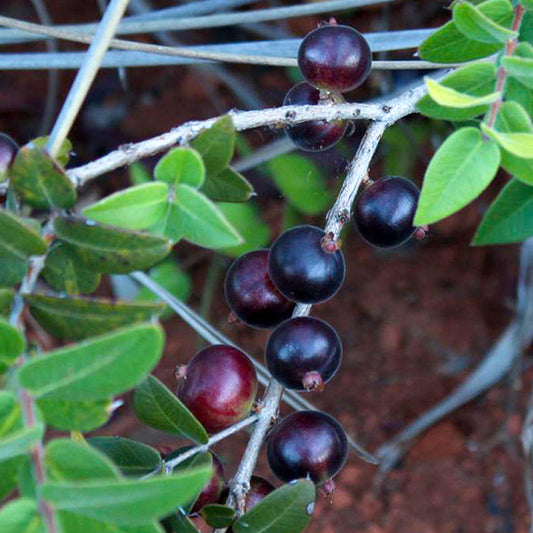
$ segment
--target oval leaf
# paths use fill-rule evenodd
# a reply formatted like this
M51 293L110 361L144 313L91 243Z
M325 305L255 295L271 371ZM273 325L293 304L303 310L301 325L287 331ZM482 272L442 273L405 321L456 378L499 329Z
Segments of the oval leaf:
M21 219L12 213L0 208L0 253L3 257L5 253L9 257L13 256L24 261L32 255L43 255L46 251L47 244L42 237Z
M195 188L199 188L204 182L206 170L204 163L199 153L195 150L191 148L178 147L171 150L159 160L154 170L154 175L155 179L169 184L175 186L182 182Z
M199 533L195 526L187 516L177 511L165 518L162 522L166 527L168 531L184 533Z
M11 308L14 296L14 293L12 289L0 289L0 316L8 317L10 313Z
M18 329L12 326L4 319L0 318L0 373L5 372L16 360L20 356L24 350L26 345L25 340Z
M62 143L55 159L59 164L63 168L65 168L69 161L72 150L72 144L69 139L65 139ZM32 148L36 147L44 151L45 151L49 138L49 136L42 136L31 140L31 142L27 146Z
M202 187L202 191L206 196L215 201L230 202L245 202L250 199L254 192L253 186L248 182L244 176L230 167L227 167L218 174L210 176L206 179L204 186Z
M0 439L0 462L15 457L26 454L35 444L43 438L45 429L44 425L41 422L33 426L20 429Z
M298 533L304 530L309 523L313 512L316 493L314 484L309 480L302 479L283 486L270 493L247 513L241 516L233 526L234 533L288 533Z
M67 208L73 207L77 197L75 188L63 169L46 153L38 148L32 148L25 146L20 149L9 172L10 184L23 201L35 207L42 208L50 207Z
M183 403L162 383L151 374L135 389L134 402L134 408L139 419L148 425L157 429L171 433L185 436L198 443L205 444L208 440L207 432L200 423Z
M228 528L233 522L235 520L236 514L235 510L224 505L218 504L208 504L201 509L200 513L209 526L216 528Z
M140 382L156 365L162 353L163 345L163 332L159 326L143 324L127 328L80 343L56 350L29 361L19 370L19 380L21 385L30 391L38 398L74 400L72 401L102 400L130 389Z
M533 58L529 58L513 56L502 57L502 64L508 73L510 75L514 77L529 88L533 88Z
M481 122L481 128L484 133L496 141L499 145L512 154L522 158L529 159L533 158L533 133L504 133L498 132Z
M168 186L163 183L155 182L150 182L119 191L84 209L83 214L87 217L101 223L112 225L122 228L134 230L145 229L153 225L165 215L168 195Z
M501 92L494 92L484 96L471 96L465 93L459 92L451 88L440 84L431 78L429 77L424 77L429 96L439 105L459 109L469 108L483 106L491 103L501 98Z
M496 143L492 141L485 141L477 128L467 127L454 132L440 147L427 168L414 222L415 225L429 224L442 219L454 213L476 198L489 184L495 176L500 163L500 151Z
M136 270L144 270L152 266L164 258L170 251L171 243L166 239L154 236L108 226L99 225L81 218L80 217L58 217L54 223L57 237L61 240L71 244L82 263L88 267L103 273L126 273Z
M0 510L0 530L3 533L44 533L43 525L41 520L36 501L28 498L21 498L8 503Z
M165 533L165 532L156 521L149 524L145 524L138 526L119 526L91 518L75 514L68 511L61 511L57 513L58 519L61 525L61 532L64 533Z
M528 10L533 10L533 0L520 0L520 4L525 8Z
M30 306L30 310L33 316L45 330L61 339L70 340L80 340L92 336L104 333L124 326L149 320L159 316L164 309L164 304L157 302L136 303L132 302L116 302L104 299L96 299L77 297L57 297L35 294L28 294L23 296Z

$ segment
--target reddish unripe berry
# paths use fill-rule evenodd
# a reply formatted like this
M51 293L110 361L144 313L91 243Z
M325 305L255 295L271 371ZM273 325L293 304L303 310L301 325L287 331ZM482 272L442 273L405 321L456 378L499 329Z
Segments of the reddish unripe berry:
M19 149L19 147L15 141L10 137L6 134L0 133L0 178L3 177L12 163Z
M243 419L251 409L257 392L257 378L255 369L249 358L241 351L233 347L225 345L215 345L206 348L197 353L187 366L185 376L178 388L178 396L203 425L208 432L212 433L220 431Z
M332 378L338 369L342 359L342 346L339 336L331 326L322 320L312 317L295 317L284 322L273 331L267 343L265 357L268 368L273 377L285 387L295 390L322 390L324 384Z
M269 328L274 327L291 316L294 307L294 303L286 299L275 287L268 274L268 250L257 250L248 253L236 259L230 267L226 275L224 287L226 300L234 315L247 324L259 328Z
M386 177L375 182L364 190L360 195L354 211L354 223L360 234L367 242L375 246L384 248L398 246L410 238L415 231L413 223L419 196L419 189L413 182L401 177Z
M372 55L369 45L363 36L355 29L344 25L330 24L319 27L311 32L303 39L298 52L298 66L306 81L320 90L344 92L354 89L363 83L369 75L372 61Z
M334 146L337 142L341 140L347 128L346 121L339 120L335 121L316 120L306 122L297 124L289 127L285 130L288 136L295 145L302 150L311 151L322 151ZM302 82L290 89L286 95L283 104L286 105L317 105L320 101L320 91L306 82Z
M341 250L329 253L323 249L322 242L325 235L324 231L314 226L308 225L294 227L284 232L274 243L269 253L269 275L277 289L287 298L298 303L314 304L328 300L336 293L344 281L345 271L344 257Z
M325 483L338 473L345 463L347 456L347 437L342 427L334 418L322 412L316 411L299 411L291 414L276 424L269 437L267 450L270 467L276 476L283 482L288 482L297 479L310 477L315 483L320 485Z

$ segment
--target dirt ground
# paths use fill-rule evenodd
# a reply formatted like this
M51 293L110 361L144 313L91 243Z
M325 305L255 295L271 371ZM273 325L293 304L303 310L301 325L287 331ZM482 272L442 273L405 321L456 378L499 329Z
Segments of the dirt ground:
M343 288L334 299L313 309L313 314L325 319L337 329L345 346L342 369L322 394L307 396L317 406L337 417L349 433L373 452L406 425L452 391L478 363L510 320L518 266L518 246L471 248L468 243L494 192L494 188L471 206L431 229L430 237L384 254L365 245L352 230L345 237L347 276ZM433 427L412 448L406 458L379 484L376 480L376 469L352 455L337 479L337 490L331 503L320 499L309 533L526 533L529 525L519 436L529 394L532 371L524 373L513 409L508 409L510 387L503 383ZM116 71L109 70L99 76L71 136L76 151L73 166L90 160L123 143L144 139L191 119L206 118L241 105L217 79L209 76L209 92L196 70L174 67L165 69L127 70L128 90L122 90ZM0 129L23 142L38 134L46 91L46 73L38 71L0 73ZM370 31L436 26L445 19L444 2L402 2L384 17L377 7L340 20ZM176 317L165 322L168 340L164 359L155 373L173 389L173 367L189 360L199 347L198 337ZM212 322L261 361L267 333L229 325L219 277L210 313ZM251 83L267 105L279 105L291 83L282 69L232 67L232 71ZM123 435L161 447L176 447L180 443L141 425L133 415L129 396L125 405L99 434ZM211 253L180 243L174 252L181 261L189 264L195 282L191 306L199 305ZM98 16L96 2L56 0L49 5L55 23L90 21ZM272 222L273 235L278 234L283 200L263 177L252 172L248 175L260 193L259 203L265 219ZM182 38L186 43L219 42L250 38L243 30L222 29L191 33ZM244 433L214 448L225 464L228 477L234 470L247 439ZM29 1L2 0L0 14L36 21ZM124 171L97 180L93 190L103 195L127 184ZM319 161L337 181L348 160L337 154ZM319 19L309 18L291 21L287 27L294 35L304 35ZM363 92L352 96L361 100L378 93L383 80L375 75ZM257 146L274 138L275 132L265 130L248 135L248 141ZM421 184L424 162L432 153L421 153L412 179ZM60 103L74 75L69 71L60 75ZM256 473L273 479L262 454ZM379 153L371 172L380 175L382 159ZM43 50L42 44L37 44L10 50ZM497 438L503 426L507 441Z

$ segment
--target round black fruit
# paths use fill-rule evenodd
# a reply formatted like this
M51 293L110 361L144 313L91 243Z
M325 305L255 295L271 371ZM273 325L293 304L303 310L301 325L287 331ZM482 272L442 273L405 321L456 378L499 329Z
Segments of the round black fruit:
M360 234L367 242L375 246L385 248L400 245L411 237L415 230L413 222L419 196L419 189L413 182L401 177L387 177L377 181L364 190L358 200L354 214L354 223Z
M333 377L340 365L342 356L342 346L339 336L331 326L322 320L312 317L295 317L284 322L273 331L267 343L265 357L268 368L273 377L285 387L294 390L322 390L323 386Z
M347 127L346 121L339 120L335 121L317 120L313 120L286 128L286 133L291 140L298 148L308 151L323 151L335 145L343 136ZM302 82L290 89L286 95L283 104L286 105L317 105L320 101L320 91L306 82Z
M372 54L369 46L363 35L353 28L344 25L328 24L311 31L303 40L300 46L298 54L298 65L306 81L320 90L343 92L349 91L361 85L369 75L372 61Z
M274 243L269 253L269 275L277 289L287 298L298 303L313 304L328 300L336 293L344 281L345 271L345 264L342 252L338 250L331 253L325 251L322 246L322 240L325 236L324 231L314 226L308 225L294 227L284 232Z
M257 250L248 253L235 260L227 272L224 285L226 301L234 314L241 320L247 324L259 328L269 328L274 327L290 317L295 304L286 299L275 287L268 274L268 250Z
M321 411L300 411L292 414L276 424L269 437L267 454L270 466L275 475L283 482L289 482L296 479L310 477L315 483L320 485L325 483L338 473L345 463L347 455L347 438L343 429L335 419Z

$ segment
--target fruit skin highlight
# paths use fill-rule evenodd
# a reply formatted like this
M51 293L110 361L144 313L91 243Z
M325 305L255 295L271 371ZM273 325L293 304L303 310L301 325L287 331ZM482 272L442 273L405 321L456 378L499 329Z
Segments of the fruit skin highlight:
M289 301L277 290L268 274L268 260L269 250L264 250L256 250L243 255L234 261L228 270L225 279L224 288L226 300L234 315L247 324L257 328L273 328L291 316L295 304Z
M416 228L412 225L417 206L420 192L417 186L409 180L402 177L386 177L375 182L369 186L360 194L354 211L353 222L361 237L369 243L377 247L386 248L397 246L405 242L412 236Z
M293 143L299 148L306 151L322 151L332 147L341 140L347 129L347 122L342 120L333 121L319 120L312 120L285 128L286 133ZM302 82L291 88L287 93L284 100L283 105L316 105L320 103L320 91L306 82Z
M242 351L227 345L215 345L206 348L197 353L186 367L179 367L178 372L181 378L178 388L178 396L182 401L198 419L209 433L218 432L234 424L244 418L251 409L256 396L258 384L255 368L249 358Z
M333 377L340 365L342 357L342 347L340 339L335 330L324 321L313 317L295 317L284 322L273 331L267 343L265 357L268 368L273 377L285 387L295 390L322 390L324 385Z
M338 92L346 92L354 89L363 83L367 78L370 72L372 61L372 54L369 46L363 35L353 28L345 25L329 24L318 27L312 31L303 39L298 51L298 65L301 72L307 82L320 90Z
M271 248L269 256L269 275L277 289L288 299L299 303L312 304L323 302L329 299L338 291L344 280L345 274L345 263L342 251L338 250L331 253L325 251L322 246L322 240L325 236L325 232L321 229L310 225L302 225L291 228L278 237Z
M320 411L302 411L293 413L282 420L275 425L269 437L267 451L269 464L274 474L283 482L309 477L318 485L323 485L339 472L346 460L348 448L346 435L340 424L332 417Z

